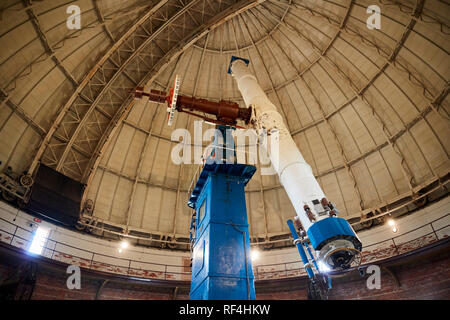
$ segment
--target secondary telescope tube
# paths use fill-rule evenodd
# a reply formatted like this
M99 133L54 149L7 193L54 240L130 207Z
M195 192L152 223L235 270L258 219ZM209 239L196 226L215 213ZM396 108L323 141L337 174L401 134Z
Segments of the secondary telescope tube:
M304 159L285 124L281 115L277 110L275 106L269 99L247 67L248 61L241 58L233 57L230 64L230 72L236 81L247 108L252 107L254 111L249 122L257 129L266 129L269 134L278 131L279 154L266 150L285 190L313 247L318 253L320 262L325 263L326 269L336 270L340 268L345 269L349 267L362 247L361 243L349 223L344 218L337 218L338 209L326 199L325 195L313 174L311 167Z

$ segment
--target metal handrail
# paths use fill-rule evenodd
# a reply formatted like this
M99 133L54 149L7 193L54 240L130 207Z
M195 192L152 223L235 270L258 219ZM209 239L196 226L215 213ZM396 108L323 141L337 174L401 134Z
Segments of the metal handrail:
M203 167L203 165L199 165L201 164L197 165L196 171L195 171L189 187L188 190L188 196L190 196L191 195L196 182L198 180L200 173L200 172Z
M125 272L128 276L131 270L159 273L167 279L167 275L175 275L188 276L191 274L190 267L183 265L163 264L155 262L148 262L124 258L98 253L70 245L60 241L48 239L43 249L51 251L51 259L55 260L55 254L66 254L73 258L79 259L90 263L88 269L95 269L94 263L112 267L122 268L128 270ZM365 246L365 249L384 243L392 242L399 255L398 248L412 242L434 234L436 241L445 237L439 237L436 233L442 230L448 228L450 223L438 229L433 228L433 223L448 217L450 213L445 215L418 227L396 236ZM304 267L288 269L287 266L293 264L301 264L301 261L292 261L288 262L260 265L254 266L255 279L265 274L274 274L285 273L285 278L289 277L287 273L299 271L305 273ZM428 226L431 226L432 231L414 239L398 244L395 243L395 239ZM31 231L0 217L0 219L13 226L15 226L14 233L8 231L0 228L0 231L12 235L10 243L11 246L15 238L20 239L26 242L31 241L17 235L18 230L22 230L31 233ZM91 259L81 257L60 250L56 250L57 244L82 251L91 254ZM136 268L130 266L134 262L141 264L159 266L164 266L164 271L159 270ZM111 258L123 261L124 265L120 265L103 262L93 259L97 256ZM282 266L284 269L267 271L259 271L259 269L274 266ZM168 271L167 269L172 267L177 268L188 268L189 271ZM55 245L51 249L48 245L48 241L52 241ZM390 249L391 247L385 248Z
M168 272L167 267L177 267L181 268L186 266L175 265L161 264L149 262L144 262L136 260L121 258L105 255L74 247L72 248L90 253L92 253L92 257L89 261L89 259L72 254L69 254L71 258L76 258L90 263L89 269L94 269L92 267L93 263L96 263L108 266L122 268L127 268L129 274L129 270L141 270L150 272L163 273L159 270L146 269L131 267L131 262L138 262L144 264L151 264L163 266L165 267L164 273L186 275L190 275L191 271L185 272ZM94 260L94 255L100 256L111 257L120 260L128 261L128 268L120 265L108 263ZM51 260L58 260L54 258L55 253L63 254L67 254L69 253L53 249L46 246L42 248L48 250L52 253L51 256ZM11 246L14 238L18 238L27 242L30 241L26 239L14 233L14 234L0 228L0 232L1 231L13 236L10 242ZM49 240L57 243L61 243L53 240ZM18 227L22 229L24 228Z
M155 262L144 262L142 261L129 259L121 258L114 256L103 254L73 246L63 242L50 239L47 239L47 241L51 241L55 243L56 244L60 244L65 246L68 247L79 250L96 255L111 258L128 261L129 260L141 263L158 265L162 266L177 267L183 267L179 265L163 264ZM7 220L0 217L0 220L2 220L16 227L14 234L12 234L9 232L0 228L0 231L2 231L14 236L25 241L30 241L28 240L17 235L16 236L17 229L21 229L27 232L28 232L32 233L28 230L20 226L16 225L12 223ZM72 255L71 256L82 259L86 259L84 258ZM53 250L48 247L44 247L44 249ZM65 253L63 252L58 252L61 253Z
M408 231L404 233L398 235L391 238L389 239L395 239L425 227L429 225L430 225L433 230L434 230L433 226L431 225L435 222L443 219L450 215L450 213L447 213L447 214L429 222L428 223L421 226ZM366 245L365 248L379 244L384 242L387 240L383 240L369 245ZM435 231L439 231L449 226L450 225L447 225Z
M364 247L363 255L367 248L392 241L397 254L398 256L399 252L398 249L408 244L417 240L422 239L430 235L436 236L434 242L446 237L445 236L440 238L436 233L440 231L449 227L450 223L438 229L433 228L433 223L443 219L450 215L449 213L418 227L413 229L399 235L386 239L382 241L371 244ZM302 263L299 261L290 261L292 262L279 263L260 265L254 266L255 270L255 279L256 275L273 274L281 273L286 272L286 278L287 276L287 271L292 272L299 271L302 273L306 273L304 267L288 269L287 266L291 264L297 264ZM431 227L433 231L420 236L414 239L404 242L400 244L396 244L394 239L398 238L428 226ZM284 268L277 270L263 271L259 271L259 269L270 267L274 267L275 266L281 266ZM390 248L386 248L385 250Z
M369 245L364 246L364 249L386 242L390 241L394 239L405 235L432 224L435 222L445 218L450 215L450 213L447 214L429 222L421 226L398 235ZM279 263L276 263L272 264L258 265L258 267L272 266L277 265L282 265ZM402 245L411 241L414 241L423 237L430 234L427 234L401 244ZM446 228L450 226L450 224L435 230L435 232ZM301 261L293 261L289 262L284 263L286 264L301 263L299 262ZM432 234L433 232L429 233Z
M260 275L263 274L269 274L273 273L274 274L284 272L291 272L299 270L306 274L306 272L305 267L288 269L286 265L297 263L302 263L299 261L295 261L297 262L288 262L280 264L271 264L255 266L256 272L256 274ZM431 232L416 238L408 241L400 244L401 245L396 245L394 241L394 246L398 255L400 254L398 250L398 247L412 242L417 240L434 234L436 238L435 241L440 240L436 233L437 232ZM272 266L284 266L284 268L280 270L260 271L259 272L258 268L263 267L269 267ZM446 228L450 226L450 225L446 225L446 226L434 231L439 231ZM383 242L387 242L394 239L390 238L386 240Z
M56 261L55 254L65 254L70 255L71 258L79 259L80 261L86 261L89 265L88 269L95 269L94 264L100 264L107 267L127 268L127 275L132 270L143 271L163 274L165 279L167 279L167 275L190 275L191 271L183 271L179 272L175 271L167 271L167 267L184 268L188 266L180 265L163 264L155 262L148 262L136 260L117 257L99 253L80 248L55 240L47 239L46 243L43 247L43 250L48 250L51 254L51 259ZM17 234L17 230L23 230L31 234L31 231L10 222L0 217L0 219L8 223L13 226L15 226L14 233L8 231L0 228L0 231L5 233L11 236L10 245L12 245L14 239L19 239L27 243L31 241ZM58 244L91 254L91 259L79 256L56 249L57 244ZM112 258L126 262L128 262L128 267L95 260L95 256L102 257ZM132 262L149 265L162 266L164 267L164 271L158 270L137 268L135 267L131 267ZM48 241L54 242L55 246L51 249L48 245Z

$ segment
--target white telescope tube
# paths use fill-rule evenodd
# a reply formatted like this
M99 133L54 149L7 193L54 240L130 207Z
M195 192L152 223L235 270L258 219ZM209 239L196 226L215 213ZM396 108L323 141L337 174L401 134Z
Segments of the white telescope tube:
M271 150L266 150L273 164L278 162L278 166L273 166L278 175L281 183L285 189L306 232L313 223L310 219L305 211L304 206L307 205L311 210L315 217L316 221L327 218L328 214L319 215L317 208L322 207L314 204L313 200L321 201L325 196L320 186L314 176L311 168L304 159L288 130L284 122L282 117L260 86L254 76L250 74L249 69L242 60L235 60L231 66L231 72L236 81L245 103L247 107L252 106L255 111L255 116L250 120L255 124L257 129L266 129L269 134L274 130L278 130L279 134L279 155L272 154Z

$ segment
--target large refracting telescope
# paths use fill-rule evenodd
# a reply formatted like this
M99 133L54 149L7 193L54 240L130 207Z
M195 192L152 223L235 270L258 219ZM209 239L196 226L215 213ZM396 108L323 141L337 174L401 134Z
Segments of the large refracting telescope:
M362 244L346 219L337 217L338 211L335 205L328 200L313 174L312 169L303 157L288 130L281 115L262 89L254 76L250 73L247 60L241 58L233 57L231 61L229 71L235 79L247 107L252 109L252 115L249 122L256 129L264 129L270 134L274 132L278 134L278 147L276 151L266 150L278 175L279 179L295 209L298 219L297 224L305 234L318 256L317 261L323 271L340 270L349 268L354 262L360 259Z

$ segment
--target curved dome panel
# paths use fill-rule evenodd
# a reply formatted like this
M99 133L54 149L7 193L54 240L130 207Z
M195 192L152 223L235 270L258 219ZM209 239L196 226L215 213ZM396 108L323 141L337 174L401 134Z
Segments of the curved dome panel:
M372 214L404 197L414 197L423 188L448 175L450 167L449 116L450 107L448 95L450 74L449 5L433 1L405 1L391 4L377 3L381 10L381 29L369 29L366 24L369 15L366 10L373 1L306 1L294 0L240 1L188 0L185 5L170 1L74 1L82 10L82 30L74 32L65 28L65 3L56 1L34 4L28 7L12 2L3 8L12 15L1 22L0 42L4 44L0 57L2 105L0 115L0 147L1 167L11 165L15 171L34 170L39 161L87 185L83 199L92 199L95 205L92 217L120 233L150 234L161 239L188 238L191 212L186 204L190 185L198 167L193 164L174 164L170 155L178 141L171 141L173 129L188 129L193 142L195 117L181 113L176 114L173 126L167 126L166 107L143 100L133 103L129 91L138 85L168 91L177 73L182 79L180 94L218 101L223 99L244 104L233 78L226 73L232 55L250 59L250 68L269 97L281 113L294 139L328 198L336 204L342 217L350 219ZM296 214L276 175L262 175L259 169L246 188L246 195L251 237L255 241L271 240L290 233L285 222ZM203 123L203 132L213 126Z

